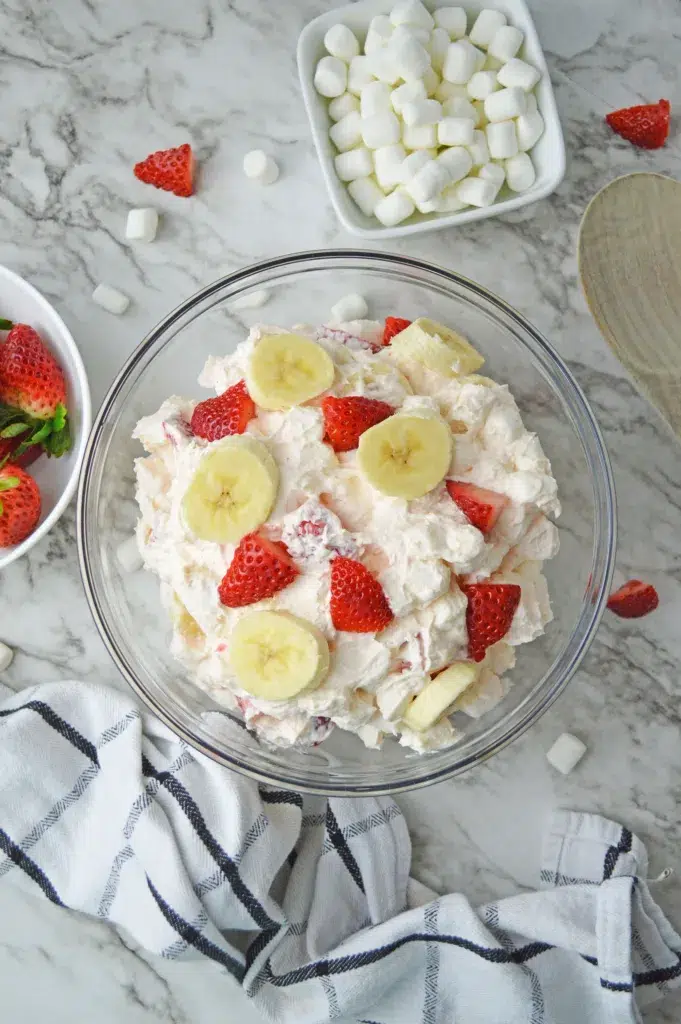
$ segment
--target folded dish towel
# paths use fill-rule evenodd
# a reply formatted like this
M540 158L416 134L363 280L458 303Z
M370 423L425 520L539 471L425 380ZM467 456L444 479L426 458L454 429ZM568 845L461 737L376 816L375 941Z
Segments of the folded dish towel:
M646 880L647 859L644 847L627 829L594 815L559 812L551 822L541 876L546 889L473 908L461 894L444 896L408 910L410 842L398 805L389 799L322 799L264 787L221 767L184 745L158 722L141 714L130 697L103 687L67 682L36 687L13 695L0 686L0 875L45 895L49 900L126 928L146 949L170 959L200 955L216 962L247 991L261 1012L273 1021L307 1024L341 1018L386 1024L453 1022L460 1024L616 1024L639 1021L637 1006L680 982L681 941L651 897Z

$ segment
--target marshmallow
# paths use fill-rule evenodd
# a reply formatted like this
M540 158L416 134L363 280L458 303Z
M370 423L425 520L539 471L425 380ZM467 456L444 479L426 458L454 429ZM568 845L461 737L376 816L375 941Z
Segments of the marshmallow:
M516 120L516 126L519 148L522 151L528 151L534 146L543 133L544 129L544 122L540 113L536 110L531 113L529 109L524 115L520 115Z
M546 758L553 767L564 775L569 775L585 754L587 749L586 745L579 739L570 733L563 733L555 742L547 753Z
M357 56L360 51L359 43L355 35L348 27L343 24L336 24L329 29L325 35L324 40L324 44L329 54L349 64L353 57Z
M348 92L346 92L330 101L328 109L330 117L334 121L339 121L348 114L359 109L360 104L357 97Z
M459 199L456 189L458 187L454 184L447 187L440 195L436 201L436 206L437 212L444 213L453 213L465 208L468 204Z
M422 80L413 82L406 83L393 90L391 94L391 101L393 108L397 114L401 114L403 108L406 103L427 99L427 93Z
M332 126L329 132L330 139L339 151L343 152L351 149L360 144L362 137L362 118L358 111L353 111Z
M472 105L477 115L477 125L481 127L485 126L487 123L487 118L485 114L484 105L484 101L475 100Z
M159 218L156 210L151 208L130 209L127 219L125 233L126 239L133 241L151 242L155 238L157 231Z
M117 561L123 570L130 573L137 571L142 568L143 562L138 546L136 536L132 535L118 546L116 550Z
M423 75L422 80L428 96L432 97L437 89L441 81L440 76L432 67L428 67Z
M416 208L419 212L425 214L429 214L437 211L438 206L438 202L436 198L436 200L421 202L415 202Z
M526 92L530 92L541 78L541 73L538 69L526 62L517 58L513 58L505 64L504 64L497 74L498 80L501 85L505 87L518 87L522 89Z
M526 97L524 91L517 87L513 87L500 90L489 95L484 102L485 114L489 122L498 122L518 117L526 112Z
M349 293L339 300L331 309L331 323L341 323L349 321L367 319L369 310L368 305L363 296L357 293Z
M129 305L130 301L128 297L116 289L103 283L97 285L92 294L93 301L109 312L115 315L121 315L126 311Z
M467 86L451 83L444 80L439 83L434 95L436 99L444 104L451 98L461 98L468 99Z
M480 100L484 100L498 88L496 71L478 71L472 76L467 85L467 91L469 96L473 99Z
M402 166L407 154L401 143L377 148L374 153L374 162L376 178L380 186L385 192L404 182L402 176Z
M408 184L419 171L432 159L432 155L430 151L426 149L421 149L415 151L406 157L401 166L401 184Z
M473 120L476 125L479 119L479 114L474 105L467 99L456 96L445 102L443 109L444 117L467 118Z
M448 175L449 183L453 183L462 179L468 174L472 167L472 159L468 150L462 147L452 147L441 152L437 158L437 162L444 167Z
M483 9L476 19L471 29L469 36L472 43L477 46L487 49L498 31L508 22L503 12L495 9Z
M370 151L362 145L349 151L339 154L334 161L337 174L342 181L351 181L357 178L365 177L371 174L373 170L373 163Z
M478 173L479 177L490 181L495 184L500 188L504 183L506 176L505 170L503 164L492 162L486 162L480 169Z
M244 172L249 179L256 181L260 184L267 185L274 183L279 176L279 168L275 160L267 155L263 150L257 149L251 151L244 156L243 163L243 168Z
M467 22L467 17L464 8L460 7L443 7L434 11L434 20L437 27L446 29L451 39L455 40L462 37L466 34Z
M434 26L434 20L432 16L420 0L401 0L395 6L390 14L391 23L396 27L403 24L414 25L431 31Z
M448 32L444 28L438 27L431 32L427 48L430 54L432 66L437 72L441 72L446 54L451 40Z
M490 154L493 159L507 159L515 155L518 151L518 142L515 125L511 120L487 124L486 129L487 142Z
M412 215L415 209L414 203L410 195L402 189L397 189L379 202L373 213L384 226L391 227L400 223Z
M441 146L466 146L472 144L474 136L475 123L472 119L466 118L449 117L441 120L438 125L438 141Z
M364 53L370 55L376 51L389 43L393 31L393 27L392 23L387 15L377 15L371 21L368 29L364 47Z
M247 293L230 303L230 308L237 311L247 309L251 309L260 308L268 302L271 293L265 289L259 289Z
M391 41L390 50L399 76L407 82L420 80L431 63L430 55L424 46L412 36L407 34L405 38L395 41Z
M412 24L403 24L394 28L390 43L391 46L398 45L403 42L410 39L415 40L423 46L427 48L430 38L430 31L425 28L416 26Z
M368 59L373 75L377 79L390 85L395 85L399 80L401 76L395 57L392 46L377 49Z
M532 114L538 112L538 107L536 95L532 92L527 95L526 100L526 114Z
M378 203L384 198L384 193L378 186L373 178L367 176L355 179L348 184L348 192L357 205L366 216L372 216Z
M437 124L442 117L442 105L436 100L427 99L404 103L402 110L402 117L404 122L408 127L416 125L426 125Z
M512 157L505 162L506 179L509 189L515 192L524 192L531 188L535 181L536 175L532 161L529 155L525 152L521 152Z
M4 672L9 667L13 660L14 656L13 650L2 642L0 642L0 672Z
M325 56L317 63L314 79L314 85L318 93L323 96L329 98L340 96L345 92L348 79L348 72L347 65L337 57Z
M490 158L485 132L480 130L473 131L473 141L466 146L473 162L473 166L481 167L488 163Z
M436 127L433 123L429 125L421 125L405 126L402 135L402 140L405 147L412 150L427 149L433 148L437 145L436 138Z
M363 88L375 79L372 67L372 58L360 55L353 58L350 63L347 75L347 88L349 92L358 96L360 95Z
M459 200L467 205L471 205L477 207L483 207L491 205L494 201L498 192L498 187L493 183L487 180L473 177L469 177L460 182L456 187L456 193Z
M360 101L361 117L366 118L391 110L391 98L392 92L390 86L386 83L378 81L373 81L363 88L360 95Z
M400 142L401 128L397 116L391 111L386 111L361 120L361 132L364 143L368 148L373 150Z
M411 180L407 186L409 193L417 203L423 203L434 200L452 180L446 167L439 160L431 160L425 164Z
M484 54L464 39L451 43L448 48L443 67L442 74L444 79L455 84L465 85L476 71L480 69L484 60Z
M505 63L515 57L523 42L524 36L520 30L512 26L505 25L499 28L488 45L488 55Z

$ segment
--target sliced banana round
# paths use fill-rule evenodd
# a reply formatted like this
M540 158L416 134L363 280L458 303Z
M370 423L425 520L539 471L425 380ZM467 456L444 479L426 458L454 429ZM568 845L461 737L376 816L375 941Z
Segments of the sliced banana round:
M478 666L468 662L458 662L451 665L425 686L408 707L403 717L404 724L413 729L422 732L434 726L457 699L476 681L480 670Z
M246 376L248 391L256 404L267 410L284 410L308 401L330 388L333 382L335 371L332 359L320 345L306 337L294 334L263 335L258 342L252 354Z
M399 365L407 369L410 363L419 363L432 370L448 377L473 373L483 365L484 359L466 339L453 330L427 318L419 318L403 331L393 337L387 352Z
M186 491L182 505L185 522L199 539L221 543L236 543L267 520L276 500L279 483L279 471L275 461L265 445L254 438L241 435L227 438L203 457Z
M249 614L240 619L232 631L228 649L229 662L240 686L253 696L268 700L288 700L305 691L313 690L320 685L328 673L330 664L329 648L325 637L312 623L285 612L260 611Z
M450 429L441 419L419 416L395 415L370 428L361 435L358 450L358 461L363 474L378 491L386 495L408 499L418 498L434 488L445 476L449 468L452 454L453 440Z

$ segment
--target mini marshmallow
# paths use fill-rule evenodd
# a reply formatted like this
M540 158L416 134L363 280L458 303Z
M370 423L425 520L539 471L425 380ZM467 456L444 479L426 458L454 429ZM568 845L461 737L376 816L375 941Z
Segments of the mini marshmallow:
M564 775L570 774L585 754L587 749L586 745L573 734L563 733L555 742L547 753L546 758L553 767Z
M495 184L487 180L473 177L469 177L460 182L456 187L456 193L459 200L467 205L471 205L477 207L485 207L491 205L494 201L499 189Z
M342 95L346 90L348 75L347 65L337 57L325 56L317 63L314 79L314 85L318 93L324 97L331 98Z
M402 167L407 154L401 143L378 148L374 153L374 162L376 178L380 186L385 192L398 185L403 183L402 172Z
M378 49L367 59L370 63L370 67L374 77L392 86L398 82L401 76L392 47L391 46Z
M353 180L348 185L348 192L357 205L366 216L372 216L378 203L382 201L384 197L384 193L375 182L373 178L367 176Z
M411 35L407 35L405 39L401 39L397 42L391 40L390 50L399 76L407 82L420 80L431 63L430 55L424 46Z
M341 323L349 321L366 319L368 316L369 308L367 303L363 296L357 293L349 293L339 300L331 309L331 323Z
M263 288L247 293L233 301L230 305L231 309L236 311L248 309L253 309L260 308L268 302L270 295L270 291Z
M357 178L365 177L371 174L373 170L373 163L371 152L363 145L349 151L342 153L335 157L334 162L338 177L343 181L351 181Z
M484 102L485 114L489 122L498 122L518 117L526 112L526 97L524 91L517 87L503 89L493 93L486 98Z
M116 555L118 563L125 572L131 573L139 570L143 565L143 560L139 551L136 536L133 535L121 543L116 550Z
M465 85L476 71L481 67L484 60L484 53L471 45L467 40L463 39L450 44L443 64L442 75L445 80L454 84Z
M107 311L115 315L122 315L127 309L130 303L129 299L126 295L114 288L103 283L97 285L92 294L93 301Z
M347 88L350 93L359 96L363 88L375 79L372 67L373 56L371 57L360 55L353 58L350 63L347 75Z
M395 26L404 24L413 25L430 30L434 27L434 21L433 17L420 0L401 0L395 6L390 14L391 23Z
M426 149L421 149L415 151L406 157L401 166L401 183L407 185L413 178L432 158L431 152Z
M426 47L430 54L432 66L437 72L441 72L446 54L451 41L449 34L446 29L439 27L431 32L429 41Z
M431 67L428 67L422 78L428 96L432 98L441 81L440 75Z
M457 212L469 205L458 198L456 188L458 187L454 184L449 186L442 192L436 201L436 206L437 212L444 213L448 213Z
M249 179L256 181L260 184L267 185L274 183L279 176L279 168L275 160L267 155L263 150L257 149L251 151L244 156L243 163L243 168L244 172Z
M442 117L442 106L437 100L426 99L405 103L402 109L402 117L406 126L437 124Z
M519 146L520 151L526 151L531 150L543 133L544 129L544 122L542 117L538 110L530 111L523 115L519 116L516 120L516 128Z
M325 35L324 40L324 44L329 54L349 64L353 57L357 56L360 51L359 43L355 35L348 27L343 24L336 24L329 29Z
M401 127L397 116L391 111L386 111L361 120L361 132L364 143L368 148L373 150L400 142Z
M379 202L374 211L374 215L385 227L392 227L402 222L414 213L415 205L410 195L402 189L397 189Z
M416 81L403 84L392 91L391 96L391 102L394 110L397 114L401 114L403 108L406 103L414 102L427 99L427 93L423 81Z
M421 213L425 214L429 214L437 211L437 199L421 202L417 202L415 199L415 205L417 210Z
M484 100L498 88L497 77L497 73L493 71L478 71L472 76L467 85L467 90L468 94L472 99L479 100Z
M504 183L506 176L505 170L502 164L490 161L482 166L478 172L478 176L495 184L500 188Z
M130 209L127 219L125 233L126 239L132 241L153 242L157 232L159 219L157 211L151 208Z
M472 167L472 158L468 150L462 147L452 147L441 152L437 158L437 162L444 167L448 175L449 183L454 183L464 178L470 171Z
M512 26L506 25L499 28L488 45L488 55L505 63L511 60L518 52L524 40L524 35L520 30Z
M469 36L472 43L477 46L482 48L487 49L498 31L507 23L506 16L500 10L487 9L483 9L476 19L471 29Z
M12 663L14 656L13 650L8 646L1 642L0 643L0 672L4 672Z
M507 159L515 155L518 151L518 140L515 125L511 120L487 124L486 129L486 135L490 156L494 159Z
M448 33L451 39L455 40L461 38L466 34L467 22L467 17L464 8L460 7L442 7L434 11L434 20L437 27L444 28Z
M371 21L368 29L364 47L364 53L370 55L376 51L389 43L393 31L393 27L392 23L387 15L377 15Z
M478 124L479 114L474 105L467 99L456 96L444 103L443 108L443 113L445 117L466 118L473 120L474 124Z
M490 156L485 132L480 130L473 131L473 141L466 146L473 162L473 166L481 167L489 162Z
M411 180L407 186L409 193L417 203L423 203L434 200L452 180L446 167L439 160L431 160L425 164Z
M483 66L483 70L490 70L498 72L505 62L491 56L488 53Z
M436 127L433 123L429 125L421 125L405 126L403 130L402 139L404 145L407 149L414 150L418 150L434 148L437 144L436 137Z
M473 143L475 123L472 119L466 118L449 117L441 120L438 125L438 141L441 146L467 146Z
M477 116L477 125L481 127L485 126L488 123L484 108L484 101L473 101L473 107L476 112Z
M328 110L330 116L333 121L339 121L348 114L354 111L358 111L360 106L358 98L349 92L345 92L340 96L333 99L329 104Z
M363 88L360 95L360 101L361 117L366 118L391 110L391 100L392 90L388 84L380 81L373 81Z
M430 31L424 28L416 26L412 24L402 24L394 29L390 42L391 46L397 45L410 39L415 40L423 46L427 48L430 38Z
M505 64L504 64L497 74L498 80L501 85L505 87L518 87L522 89L526 92L530 92L541 78L541 72L534 66L524 61L517 58L513 58Z
M536 175L532 161L529 155L525 152L521 152L512 157L505 162L506 179L509 189L515 192L523 192L531 188L535 181Z
M449 100L453 98L459 98L468 99L467 86L451 83L444 80L439 83L434 95L436 99L444 104Z
M329 132L330 139L339 151L343 152L351 149L359 145L362 140L362 117L358 111L353 111L332 126Z
M536 95L532 92L527 95L526 100L526 114L532 114L538 112L538 107Z

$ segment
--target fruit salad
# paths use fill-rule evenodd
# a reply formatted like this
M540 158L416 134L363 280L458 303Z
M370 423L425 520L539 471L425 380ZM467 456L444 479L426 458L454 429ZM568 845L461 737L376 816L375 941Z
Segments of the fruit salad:
M336 727L354 732L368 747L379 748L387 737L421 753L456 743L464 716L478 717L501 701L511 681L516 646L538 639L553 616L541 564L558 551L558 533L552 519L560 513L556 482L536 434L526 431L509 388L479 374L484 358L457 331L431 320L390 317L383 323L365 320L327 326L255 326L232 354L210 357L198 381L217 395L202 401L174 396L138 423L134 433L148 454L136 460L139 548L146 567L160 577L162 602L172 622L171 652L186 666L190 678L219 704L238 711L260 739L279 746L317 744Z

